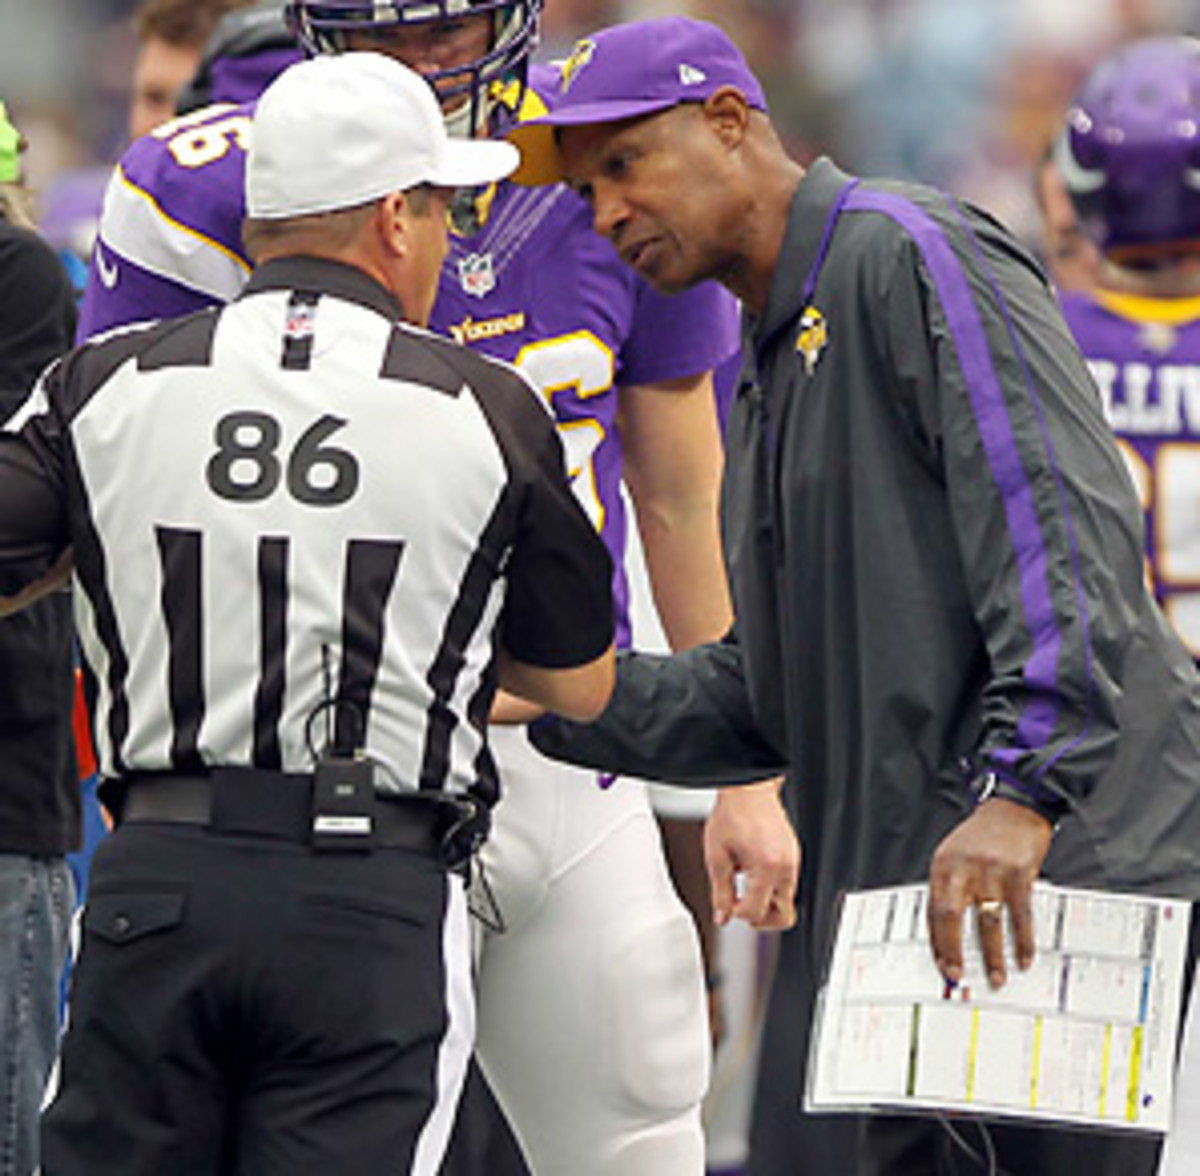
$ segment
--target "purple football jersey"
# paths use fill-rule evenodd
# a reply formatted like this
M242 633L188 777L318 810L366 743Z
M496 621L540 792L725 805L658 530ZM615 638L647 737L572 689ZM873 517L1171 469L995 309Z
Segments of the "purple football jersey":
M692 376L718 367L735 355L740 344L737 304L730 294L712 283L670 298L658 294L621 261L612 246L593 231L589 207L565 186L525 189L505 181L477 199L478 227L468 236L453 234L430 327L488 355L516 364L543 393L559 424L576 493L613 553L619 642L628 643L627 586L622 564L628 527L619 490L623 455L617 425L617 388ZM82 316L80 337L146 318L171 317L235 297L251 268L241 245L245 151L253 105L209 107L159 128L130 147L109 187ZM543 108L536 88L526 93L524 114L535 115ZM553 74L543 67L534 70L534 87L553 84Z
M1146 516L1146 543L1150 575L1165 613L1195 657L1200 658L1200 298L1165 300L1100 293L1095 295L1063 295L1063 311L1099 387L1105 412L1118 438Z
M171 318L234 298L252 270L241 244L245 162L254 103L215 105L171 121L140 138L128 148L108 183L77 335L82 340L117 326L158 318Z
M612 246L593 231L589 207L566 186L523 188L507 182L499 186L479 230L469 237L453 236L430 326L488 354L513 362L541 389L558 420L576 493L613 552L619 641L627 641L627 588L622 563L626 534L625 510L619 491L623 460L617 421L617 388L694 375L717 367L739 349L738 312L733 298L713 283L670 298L656 293L620 260Z

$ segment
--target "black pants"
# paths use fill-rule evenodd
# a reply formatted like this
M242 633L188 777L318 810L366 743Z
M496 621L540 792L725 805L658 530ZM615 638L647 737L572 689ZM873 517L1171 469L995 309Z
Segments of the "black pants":
M43 1120L43 1176L377 1176L410 1172L418 1149L435 1163L445 1146L470 1049L473 1020L463 882L431 858L402 848L320 855L300 844L176 825L136 823L120 826L96 853L61 1062L61 1085Z
M511 1129L476 1061L471 1064L448 1149L438 1176L529 1176L529 1170Z

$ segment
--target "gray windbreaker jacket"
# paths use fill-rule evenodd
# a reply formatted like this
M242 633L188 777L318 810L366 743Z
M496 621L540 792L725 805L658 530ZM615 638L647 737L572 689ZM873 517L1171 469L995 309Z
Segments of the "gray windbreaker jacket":
M971 780L995 772L1011 794L1062 820L1046 873L1060 881L1200 897L1200 681L1143 582L1142 514L1090 378L1037 263L992 219L933 190L904 184L854 181L827 161L817 161L798 188L767 307L746 323L744 373L729 425L722 527L738 625L729 640L674 657L626 656L609 712L590 728L544 720L533 737L545 751L602 768L672 781L715 782L786 768L805 855L801 894L823 939L838 890L922 880L937 842L975 803Z

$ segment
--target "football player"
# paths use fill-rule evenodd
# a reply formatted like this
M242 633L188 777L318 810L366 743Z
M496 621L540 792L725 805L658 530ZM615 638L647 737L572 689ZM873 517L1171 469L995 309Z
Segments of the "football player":
M1052 143L1039 159L1035 169L1033 189L1041 224L1040 254L1053 283L1060 293L1090 289L1095 282L1100 256L1094 242L1084 231L1063 180L1055 149Z
M213 32L223 9L237 0L152 0L142 0L135 11L133 21L137 47L134 60L128 119L129 136L134 139L173 116L177 96L195 72L206 44Z
M479 953L479 1055L535 1171L541 1174L697 1176L705 1169L699 1107L707 1082L709 1055L704 977L693 925L671 886L645 788L640 782L600 780L541 758L514 728L494 740L506 788L484 856L489 926L481 926ZM628 536L621 482L632 492L656 601L669 641L678 648L717 636L730 621L719 552L715 500L721 460L711 373L737 350L736 308L715 286L667 301L635 277L592 230L588 208L567 188L523 189L504 183L473 194L455 212L456 227L431 326L527 371L559 421L577 492L615 556L619 629L628 639L627 588L621 562ZM129 150L109 189L84 315L86 331L192 309L237 294L250 267L240 245L242 159L250 120L248 107L225 105L196 112L163 126ZM381 5L365 0L295 1L288 10L299 37L313 53L365 49L390 53L426 74L440 95L448 122L459 134L494 134L509 120L540 111L556 80L551 69L526 71L537 32L540 0L419 0ZM798 851L774 783L721 795L710 823L720 918L736 913L765 928L791 923ZM747 868L745 892L735 895L733 872Z
M1195 657L1200 657L1200 184L1200 39L1157 36L1130 43L1103 60L1085 81L1069 112L1054 155L1081 224L1102 254L1090 289L1062 294L1065 317L1091 368L1146 513L1146 544L1157 596L1169 618Z

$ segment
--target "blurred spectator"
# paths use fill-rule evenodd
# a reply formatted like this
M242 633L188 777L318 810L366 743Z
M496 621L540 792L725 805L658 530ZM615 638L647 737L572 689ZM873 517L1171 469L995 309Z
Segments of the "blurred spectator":
M44 238L59 254L76 290L77 298L81 297L98 225L104 190L112 170L106 165L89 165L63 171L52 179L38 200L38 227Z
M64 963L75 890L64 854L80 842L80 804L71 722L74 683L71 605L66 593L56 593L0 621L0 1046L0 1152L6 1172L24 1176L37 1168L38 1114L58 1039L59 977ZM75 322L73 290L57 257L33 230L30 197L20 171L21 138L0 103L0 421L6 420L24 400L41 370L71 346ZM0 595L17 586L0 581Z
M133 19L138 46L133 72L133 84L129 109L129 138L137 138L174 116L177 96L196 73L205 47L224 11L233 6L225 0L142 0Z
M207 42L195 75L176 97L175 114L185 114L216 102L241 103L256 98L281 71L302 59L304 55L287 25L281 0L224 0L224 11Z
M1051 119L1040 110L1061 103L1091 64L1118 42L1158 31L1200 31L1200 0L814 0L546 0L540 59L563 55L579 36L617 21L678 12L706 17L727 28L763 79L777 127L799 157L831 152L856 171L916 178L959 190L994 211L1030 240L1036 239L1036 213L1027 180L1045 140L1025 151L1024 132ZM150 8L177 9L181 21L211 26L232 0L131 0L0 0L0 68L11 103L36 145L28 166L35 185L46 185L59 171L114 159L125 137L131 77L142 55L135 41L135 12L139 40ZM205 34L196 33L190 50L173 52L198 60ZM173 33L151 49L170 57ZM191 74L180 65L175 84Z
M1094 243L1084 231L1068 192L1052 148L1047 148L1037 164L1034 180L1034 196L1040 216L1043 239L1040 253L1052 280L1060 293L1087 291L1095 285L1100 264L1100 255Z
M541 27L541 43L538 57L543 60L551 60L567 56L578 38L607 25L625 19L622 13L620 0L546 0Z

